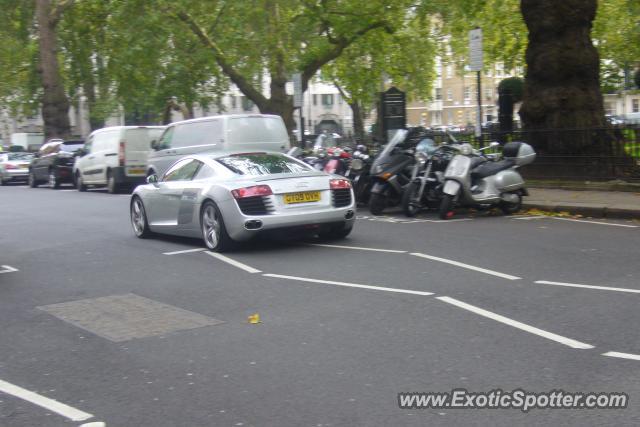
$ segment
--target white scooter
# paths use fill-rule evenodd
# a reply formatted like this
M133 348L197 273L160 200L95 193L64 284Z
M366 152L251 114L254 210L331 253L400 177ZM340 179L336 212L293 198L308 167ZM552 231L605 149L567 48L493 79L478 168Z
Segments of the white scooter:
M490 208L498 205L505 214L513 214L521 209L522 197L528 195L523 178L516 169L534 161L536 154L531 146L522 142L511 142L504 145L502 152L503 159L498 161L492 161L479 150L474 150L470 144L463 144L456 148L459 152L450 162L445 172L444 194L439 209L439 215L441 219L447 219L453 217L455 206L464 206L480 208ZM495 142L486 148L497 147L499 143Z

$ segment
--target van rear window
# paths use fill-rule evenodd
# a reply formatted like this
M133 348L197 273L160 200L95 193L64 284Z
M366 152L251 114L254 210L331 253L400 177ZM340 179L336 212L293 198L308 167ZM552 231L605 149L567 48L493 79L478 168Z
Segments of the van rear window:
M288 135L282 120L278 117L237 117L229 119L228 138L229 143L235 143L239 144L250 143L288 143Z

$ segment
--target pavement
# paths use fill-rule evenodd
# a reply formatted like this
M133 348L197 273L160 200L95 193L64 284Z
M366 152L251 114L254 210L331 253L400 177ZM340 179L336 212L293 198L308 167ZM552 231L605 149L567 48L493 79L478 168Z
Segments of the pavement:
M537 209L554 212L566 212L587 217L602 218L640 219L640 192L573 190L538 188L529 188L530 196L524 199L523 206L527 209Z

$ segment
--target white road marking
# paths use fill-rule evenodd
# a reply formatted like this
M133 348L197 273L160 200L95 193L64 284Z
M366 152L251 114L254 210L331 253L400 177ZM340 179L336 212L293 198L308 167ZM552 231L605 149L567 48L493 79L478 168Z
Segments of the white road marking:
M323 284L356 288L390 292L401 293L425 296L433 295L433 293L429 292L410 290L404 289L383 287L377 286L365 285L342 282L315 279L300 277L275 274L263 274L263 276L268 277L277 278Z
M424 222L437 223L449 223L467 221L471 221L474 219L470 218L462 218L458 219L438 220L419 219L409 220L404 221L404 223L420 223Z
M80 425L79 427L106 427L106 424L103 422L91 422L89 423L85 423Z
M640 293L640 289L622 288L601 286L587 285L568 283L557 282L547 281L536 281L535 284L544 284L558 286L572 287L581 288L592 289L613 291L633 293Z
M421 253L409 253L411 255L431 260L445 263L468 269L503 278L510 280L519 280L522 278L515 276L471 265L462 263L457 261L447 259L433 256Z
M602 354L604 356L621 358L635 360L639 360L640 362L640 355L627 353L615 352L610 351Z
M6 265L2 265L3 270L0 270L0 274L5 273L15 272L19 271L19 270L13 267Z
M49 410L69 419L73 421L83 421L92 418L93 415L56 401L7 382L0 379L0 391L29 402Z
M531 326L495 313L483 309L446 296L441 297L436 297L436 299L491 319L519 329L548 339L573 348L580 349L592 349L594 346L559 335Z
M549 217L556 220L570 221L575 222L586 223L602 225L613 226L629 228L637 228L640 226L633 225L610 223L597 221L583 220L569 218L555 217Z
M531 216L517 217L513 217L509 219L518 220L527 220L538 219L547 218L547 216L540 215L538 216Z
M198 248L196 249L192 249L176 251L163 253L165 255L174 255L188 253L199 252L206 251L209 249L203 248Z
M224 262L241 269L250 273L261 273L261 270L259 270L247 265L215 252L207 251L205 253Z
M370 251L382 252L395 253L405 253L408 251L400 250L381 249L375 248L358 247L350 246L333 245L325 244L308 244L314 246L326 247L330 248L349 249L355 250Z
M74 192L78 190L75 189L61 189L57 191L61 192Z

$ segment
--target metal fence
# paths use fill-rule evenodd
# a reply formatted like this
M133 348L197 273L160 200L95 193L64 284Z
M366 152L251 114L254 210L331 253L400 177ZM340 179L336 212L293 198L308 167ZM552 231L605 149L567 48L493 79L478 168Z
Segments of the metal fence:
M631 182L640 182L640 125L628 125L597 129L578 129L525 131L519 130L507 133L496 131L485 131L479 139L470 133L453 134L458 140L471 143L477 147L486 146L492 141L499 141L505 143L511 141L523 141L539 147L547 141L561 139L568 145L570 152L572 142L581 149L585 147L597 147L596 155L586 154L554 155L539 153L535 162L522 168L523 175L530 179L575 180L588 180L597 181L620 180ZM446 134L437 139L445 140Z

